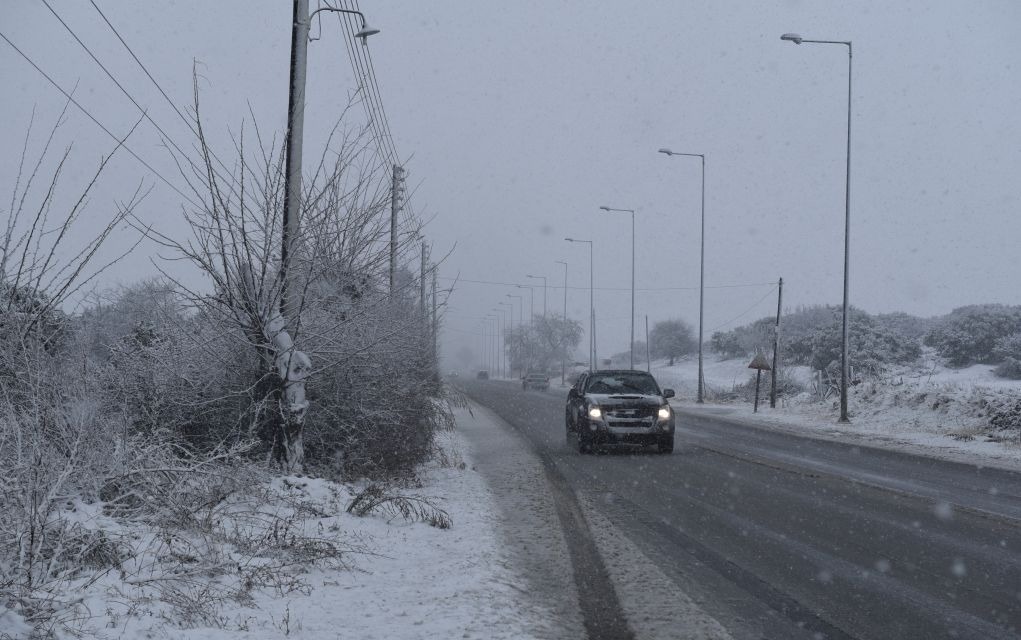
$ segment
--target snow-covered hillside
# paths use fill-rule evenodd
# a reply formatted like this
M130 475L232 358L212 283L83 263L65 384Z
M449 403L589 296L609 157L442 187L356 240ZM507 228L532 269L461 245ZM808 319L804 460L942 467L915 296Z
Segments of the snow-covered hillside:
M781 399L776 410L768 407L769 376L764 374L759 413L753 414L747 387L741 389L754 375L745 359L721 360L709 353L703 364L708 403L716 412L724 411L733 416L778 428L808 430L818 435L862 439L895 447L919 448L957 459L971 460L979 458L1021 468L1021 381L1006 380L995 376L991 365L976 365L961 369L951 369L942 365L929 353L919 364L892 368L881 380L869 380L853 386L849 398L851 425L838 425L837 396L821 396L813 383L812 372L806 367L789 367L785 374L804 389L795 395ZM675 388L681 405L692 406L696 396L697 358L690 356L670 367L663 361L653 362L652 371L662 386Z

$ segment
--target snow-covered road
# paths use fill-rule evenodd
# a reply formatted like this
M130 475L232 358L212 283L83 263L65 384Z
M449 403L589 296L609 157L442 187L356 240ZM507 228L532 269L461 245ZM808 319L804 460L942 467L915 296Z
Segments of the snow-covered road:
M577 495L594 536L619 537L615 549L599 549L635 636L646 637L631 603L649 604L666 591L657 613L663 629L675 624L674 637L688 637L694 618L684 603L694 603L703 619L738 638L1014 638L1021 627L1019 582L1021 533L1013 508L1021 479L1009 471L964 466L938 460L797 436L686 415L679 422L678 449L669 456L620 449L605 455L581 455L564 445L564 398L542 393L523 393L513 384L494 381L465 384L472 396L492 408L521 434L540 455L549 457ZM621 566L639 566L630 580L615 574L615 553L632 554Z

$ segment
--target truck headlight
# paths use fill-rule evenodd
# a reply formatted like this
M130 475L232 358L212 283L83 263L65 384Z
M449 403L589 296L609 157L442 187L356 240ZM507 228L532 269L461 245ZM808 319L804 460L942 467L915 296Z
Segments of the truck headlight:
M602 419L602 413L600 407L594 406L589 408L588 412L588 416L593 419Z
M671 411L668 406L664 406L658 409L658 420L663 421L669 420L671 416Z

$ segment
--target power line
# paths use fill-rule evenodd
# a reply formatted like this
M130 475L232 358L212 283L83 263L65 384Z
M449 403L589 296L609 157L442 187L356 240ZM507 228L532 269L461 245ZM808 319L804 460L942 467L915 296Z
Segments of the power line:
M478 280L437 276L437 279L475 284L517 287L537 287L541 285L524 284L509 282ZM746 288L766 286L776 287L776 282L761 282L757 283L745 283L718 285L706 285L704 289L719 289ZM634 290L647 292L664 291L697 291L699 286L685 286L681 287L638 288ZM593 287L594 290L605 291L630 291L631 287ZM567 290L588 291L591 287L581 286L568 286ZM551 285L547 289L564 289L563 285Z
M749 307L745 310L730 320L727 321L710 330L710 334L720 329L737 321L752 311L777 289L776 283L771 283L773 286L769 291Z
M145 66L113 25L93 0L89 0L92 5L138 65L182 120L197 138L198 133L190 121L180 110Z
M345 41L353 71L358 79L360 88L364 89L366 98L362 102L370 125L373 129L380 155L387 160L388 170L392 170L392 165L403 165L394 142L379 89L379 85L371 58L371 51L364 43L359 47L355 35L360 27L353 15L348 13L336 16L343 27ZM404 224L411 226L416 217L413 205L408 197L401 209ZM360 11L357 0L341 3L341 7L355 11Z
M180 147L169 134L156 123L149 115L146 109L139 104L135 99L80 38L52 7L47 0L42 0L43 3L74 39L106 74L110 79L132 103L139 111L144 119L148 120L159 132L167 142L171 145L183 156L187 159L195 170L195 166Z
M145 74L156 87L159 92L196 138L200 140L200 135L194 124L185 116L142 62L94 1L90 0L91 4ZM173 140L147 113L68 26L45 0L42 0L47 7L110 78L143 114L190 164L193 170L199 171L195 164L190 158ZM231 179L227 180L210 166L213 174L222 181L229 184L232 195L241 197L235 189L237 179L209 146L205 147L222 169ZM250 205L254 208L260 207L253 196L249 194Z
M192 199L152 167L97 119L44 71L26 54L11 41L7 36L0 32L0 37L9 45L53 86L109 136L125 149L128 153L186 201L196 208L201 208Z

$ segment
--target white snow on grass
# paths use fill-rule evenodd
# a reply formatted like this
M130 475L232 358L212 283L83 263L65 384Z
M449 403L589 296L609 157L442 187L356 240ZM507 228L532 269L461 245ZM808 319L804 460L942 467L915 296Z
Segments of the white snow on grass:
M652 372L663 386L678 389L678 405L693 410L703 410L763 426L813 436L861 443L960 461L1021 470L1021 445L1018 425L1021 418L1021 381L1007 380L994 376L992 365L976 365L962 369L952 369L942 366L928 353L920 364L891 368L882 381L867 381L852 387L849 396L850 424L838 424L839 411L836 397L821 399L809 391L784 400L774 410L768 407L769 375L764 373L758 414L754 412L749 398L713 405L715 393L727 392L751 379L754 372L746 368L750 359L721 360L711 354L705 358L704 373L709 402L701 407L694 404L697 375L697 358L688 357L669 368L662 362L653 364ZM808 367L789 367L787 374L807 389L811 389L812 375ZM993 415L1013 415L1013 428L993 423Z
M434 462L423 466L417 475L420 483L392 490L403 495L421 497L448 513L454 526L443 529L377 511L362 518L344 512L358 488L323 480L292 476L272 479L253 493L271 498L255 512L285 517L262 519L238 505L234 518L219 524L257 536L238 535L239 541L264 537L273 543L259 547L263 556L253 558L238 545L225 544L213 554L225 562L245 562L241 571L160 575L159 563L176 554L190 553L183 533L178 540L158 540L165 532L140 527L129 531L90 507L82 508L80 519L140 549L152 549L152 555L122 571L111 570L91 584L76 584L83 608L82 636L92 638L166 638L200 640L295 638L322 639L529 638L550 612L537 608L517 586L522 582L509 561L496 531L493 499L483 479L473 469L458 432L439 435L447 467ZM0 615L1 630L19 637L19 620L9 612ZM341 551L339 559L316 563L300 561L322 554L323 548ZM249 575L259 585L247 590L241 582ZM260 564L273 569L274 576L259 575ZM147 564L156 573L146 574L136 565Z

